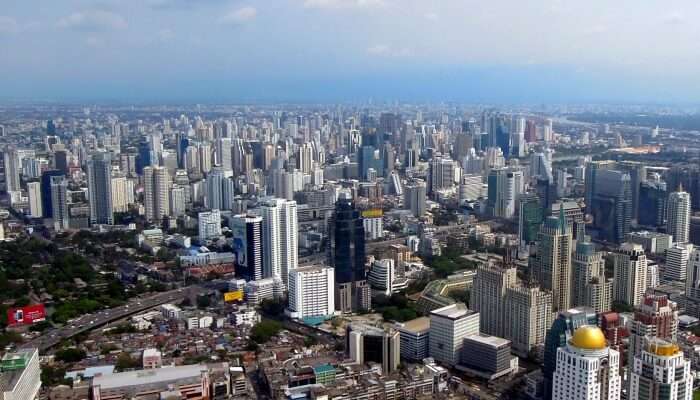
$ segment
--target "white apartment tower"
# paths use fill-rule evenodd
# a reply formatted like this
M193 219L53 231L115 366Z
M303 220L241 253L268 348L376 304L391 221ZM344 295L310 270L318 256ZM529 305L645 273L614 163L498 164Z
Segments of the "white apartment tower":
M673 192L669 195L667 209L667 232L672 236L675 243L687 243L689 239L690 213L691 211L690 194L684 191L682 187L677 192Z
M293 269L289 274L288 291L288 297L289 303L287 312L290 317L301 319L309 317L323 317L332 315L335 311L334 296L334 269L330 267L321 267L313 266Z
M269 198L262 201L261 210L261 215L263 219L263 248L265 249L263 262L265 278L276 276L281 278L286 285L288 281L288 275L290 271L298 267L298 241L297 208L297 202L279 198Z
M170 215L169 189L170 185L170 178L166 168L159 166L150 166L144 168L145 207L147 220L151 222L159 222L165 216Z
M198 238L200 242L203 242L210 239L218 238L222 235L221 222L221 215L220 210L217 209L206 212L202 212L198 213Z
M636 306L641 303L647 286L647 259L643 248L640 244L624 243L613 253L614 267L614 275L613 300L623 302L631 306Z

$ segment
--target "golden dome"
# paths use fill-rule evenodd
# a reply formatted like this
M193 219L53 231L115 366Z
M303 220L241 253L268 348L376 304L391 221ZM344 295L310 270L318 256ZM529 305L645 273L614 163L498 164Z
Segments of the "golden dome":
M653 340L649 343L648 347L648 351L659 356L672 356L680 352L679 348L676 344L657 339L658 340Z
M595 326L587 325L586 326L582 326L575 331L571 340L570 343L577 348L591 350L600 350L606 348L607 344L606 338L600 328Z

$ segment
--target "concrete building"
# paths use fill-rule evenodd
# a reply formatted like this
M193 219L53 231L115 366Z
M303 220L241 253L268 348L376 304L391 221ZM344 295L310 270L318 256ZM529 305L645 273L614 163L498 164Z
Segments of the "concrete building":
M50 176L50 187L51 205L53 216L53 222L54 230L58 232L65 230L69 228L69 215L68 202L67 181L63 174L59 176Z
M645 347L645 341L652 337L674 342L676 341L677 337L679 316L677 304L664 295L645 294L643 301L635 310L633 319L629 324L629 347L630 363L633 357L639 355Z
M411 361L416 362L420 361L429 356L429 344L430 318L426 317L421 317L402 323L398 323L396 328L399 332L400 336L400 342L401 358Z
M518 370L518 358L512 355L510 341L502 338L481 334L465 337L463 344L460 363L456 368L469 374L489 380L496 379L515 372Z
M517 282L517 272L515 267L501 266L494 263L488 263L477 266L477 272L470 293L470 309L480 314L480 332L491 335L503 337L505 332L504 326L505 322L503 318L504 313L506 292L508 288L514 287Z
M427 187L424 181L416 180L406 184L404 188L404 209L410 210L415 217L421 217L425 215L426 209Z
M28 348L7 352L0 361L0 399L5 400L33 400L38 397L41 386L41 372L39 358L39 351L35 348Z
M27 187L29 207L29 214L31 218L42 218L43 214L41 198L41 182L28 182Z
M221 214L218 208L210 211L198 213L198 238L201 244L209 240L218 238L222 236L221 222Z
M290 317L301 319L312 317L327 317L333 315L335 311L334 297L334 270L329 267L318 267L312 266L296 268L290 271L288 286L288 307L287 312Z
M643 350L633 358L630 368L628 398L630 400L691 400L693 396L693 374L690 361L685 359L684 355L677 344L659 339L650 339Z
M685 243L678 243L666 250L666 263L664 271L664 279L668 281L685 282L687 274L688 263L690 255L693 250L693 245Z
M667 217L667 232L672 236L675 243L687 243L689 240L689 234L691 207L691 201L690 194L684 191L683 191L682 185L679 191L673 192L669 195Z
M546 334L552 323L552 297L550 292L543 291L538 287L530 287L518 286L507 289L505 299L503 311L504 330L503 337L511 341L512 352L522 357L528 357L532 351L544 345Z
M248 280L259 280L263 278L263 258L262 217L258 216L242 215L236 215L229 218L229 226L233 234L232 241L232 245L233 251L236 256L235 262L237 275Z
M248 304L258 305L264 300L271 300L283 298L285 286L279 277L271 277L248 282L245 287L245 298Z
M575 331L571 339L565 347L561 347L557 350L556 367L553 377L552 400L619 400L621 396L620 355L618 351L609 348L602 331L594 326L582 326Z
M101 224L113 225L114 221L114 213L112 193L112 185L111 158L109 153L98 153L93 155L87 164L87 169L88 191L90 210L90 225Z
M286 286L288 280L288 274L298 267L298 241L297 208L296 201L277 198L268 198L261 202L261 215L263 220L262 231L264 252L263 257L263 276L268 277L280 277Z
M359 364L364 364L370 362L374 362L381 365L384 374L389 374L396 371L400 363L400 337L398 331L391 329L385 329L358 323L354 323L347 326L346 331L346 353L350 359Z
M167 169L163 167L155 166L144 167L144 190L145 196L144 198L146 214L146 219L151 222L160 222L164 216L170 215L170 203L169 199L170 179Z
M539 232L537 250L534 269L536 278L542 288L551 291L553 300L553 311L565 310L570 307L572 274L571 261L572 239L572 229L566 221L563 208L560 208L559 217L551 216L546 219Z
M597 312L609 311L611 307L613 282L605 278L605 263L602 252L596 252L593 244L586 241L579 241L576 245L576 250L573 257L572 306L585 306L593 308Z
M635 307L641 303L647 286L647 258L641 245L629 243L624 243L613 253L614 269L614 276L613 297L614 301L622 302Z
M466 337L479 334L479 313L470 310L462 303L457 303L434 310L430 314L429 353L436 361L451 366L458 364L463 346L463 341Z
M664 254L666 250L672 246L673 240L671 235L657 232L643 231L636 232L632 232L627 235L627 242L642 245L644 251L650 254Z

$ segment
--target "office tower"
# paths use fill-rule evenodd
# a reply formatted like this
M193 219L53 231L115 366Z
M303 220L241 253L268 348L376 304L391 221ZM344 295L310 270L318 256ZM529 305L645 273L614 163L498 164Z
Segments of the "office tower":
M487 179L488 187L487 210L492 216L503 218L512 218L515 214L518 198L524 190L524 179L522 170L511 168L497 168L490 171Z
M677 304L669 300L666 295L662 295L646 294L639 306L635 308L634 318L629 324L629 348L630 362L634 356L641 354L647 340L653 337L669 341L675 342L677 338L679 316Z
M572 338L575 330L585 325L596 325L598 317L594 310L584 307L581 307L559 312L551 327L547 332L545 339L544 356L544 363L542 369L544 381L544 400L552 400L552 381L554 373L558 360L558 349L567 346L568 341Z
M564 215L568 225L572 228L572 236L574 240L584 240L585 234L585 216L579 204L575 201L562 199L562 200L552 204L551 207L551 215L558 215L562 206L564 210Z
M334 268L326 267L311 266L298 268L291 270L289 274L288 291L288 303L287 313L291 318L302 319L317 317L327 317L334 314L335 310L334 282Z
M667 225L667 233L671 234L675 243L687 243L689 239L690 213L691 209L691 204L690 195L680 187L679 191L673 192L669 195L667 216L668 220Z
M575 331L571 339L565 347L560 347L557 351L556 366L553 377L552 400L617 400L621 398L622 380L620 373L620 353L608 347L604 333L597 326L582 326Z
M210 211L198 213L198 238L201 243L207 242L207 240L219 238L222 234L221 225L221 214L218 208Z
M535 276L542 288L552 292L554 312L569 309L571 298L571 280L572 276L571 265L572 233L571 228L566 221L563 209L560 209L558 217L552 216L548 217L540 229L537 242L537 250L534 268Z
M374 261L368 274L368 282L374 294L380 294L386 296L390 296L394 291L393 289L395 281L397 277L396 269L396 265L393 259L379 259Z
M259 280L263 278L263 248L262 227L263 219L259 216L236 215L229 218L229 226L232 232L232 245L233 251L236 256L235 267L236 265L236 274L247 280Z
M676 244L667 250L666 251L666 266L664 270L664 279L670 281L681 282L685 282L686 280L687 271L690 254L693 250L693 244Z
M261 215L263 219L263 244L265 251L263 261L264 277L279 276L286 285L289 273L298 267L298 259L297 206L296 202L277 198L269 198L262 201L261 206Z
M458 199L461 205L462 204L467 201L471 201L476 200L482 197L483 183L483 177L479 174L464 174L461 178L459 186L459 197Z
M363 364L370 362L374 362L381 365L383 374L389 374L397 371L400 361L400 337L399 332L391 328L385 329L359 323L351 323L346 328L346 353L349 358L356 363Z
M618 250L613 251L614 275L613 300L625 303L631 306L636 306L640 304L647 286L647 259L644 251L641 245L627 243L623 243Z
M224 171L222 167L215 167L207 174L206 181L206 195L205 197L207 209L230 209L230 205L226 208L224 206L224 198L223 193L224 185L227 181L224 175Z
M43 214L42 207L41 182L28 182L27 187L29 207L29 213L31 218L42 218Z
M470 293L470 309L480 314L480 332L496 336L504 337L504 322L503 318L505 305L505 297L507 289L516 285L517 281L517 272L515 267L507 265L498 265L490 263L477 266L477 270Z
M219 137L216 142L215 156L216 156L215 164L221 167L224 171L228 172L232 171L232 142L231 138L225 137Z
M430 318L426 317L421 317L408 321L404 323L397 323L396 327L400 334L400 342L401 358L411 361L418 362L429 356L429 342Z
M666 183L659 181L648 181L641 184L639 198L638 224L643 226L658 227L665 226L667 217L667 204L668 196Z
M426 209L427 186L424 181L418 180L414 180L414 181L407 183L404 188L404 208L411 211L415 217L421 217L425 215Z
M20 183L20 165L17 150L8 146L3 153L4 160L5 184L5 191L9 193L21 190Z
M61 172L65 175L69 175L69 155L66 149L64 144L59 143L53 146L53 167Z
M690 361L685 359L684 355L677 344L659 339L651 339L640 353L631 360L629 380L629 389L627 397L630 400L660 400L664 399L689 400L693 399L693 374Z
M0 361L0 379L4 383L0 389L0 398L7 400L17 400L34 399L38 398L42 383L41 380L41 369L39 355L39 350L36 348L25 348L6 353Z
M537 195L533 193L527 193L522 195L521 195L518 201L519 207L518 218L519 216L518 231L518 237L521 248L523 248L535 242L543 220L543 209L540 204L540 201Z
M45 218L53 218L53 208L51 186L51 178L58 176L64 176L63 172L56 170L49 170L43 172L41 176L41 197L43 216Z
M179 185L175 184L170 191L170 215L176 218L182 217L186 214L187 197L187 193L186 195L187 188Z
M55 231L59 232L69 228L68 200L67 191L67 181L63 175L58 176L52 176L50 179L50 191L54 226Z
M356 209L353 200L346 198L341 198L336 203L335 212L329 223L329 259L335 270L336 287L335 292L337 309L342 312L351 312L370 308L370 289L366 281L365 258L365 234L360 212Z
M428 192L431 194L439 190L452 188L454 186L455 176L455 164L453 160L449 158L436 157L430 161L429 165L428 182Z
M363 135L363 146L359 150L357 160L358 158L358 166L361 180L367 178L367 172L369 169L373 169L376 171L383 171L383 161L381 160L380 153L375 146L371 144L365 145L364 141L364 137L369 136L375 136L373 135Z
M614 170L617 165L614 161L595 161L587 164L586 169L585 196L586 212L594 217L592 227L599 231L599 238L615 243L621 243L630 229L630 225L633 213L632 183L630 173Z
M101 224L113 225L114 221L114 214L112 193L111 156L107 153L99 153L93 155L91 160L88 163L88 190L90 209L90 225Z
M667 174L667 188L669 192L685 190L690 194L691 206L694 211L700 208L700 169L697 164L687 164L685 165L674 165Z
M312 170L314 160L313 153L313 149L310 143L303 143L300 147L298 152L297 159L297 168L306 174L310 173Z
M479 323L480 318L478 313L470 310L462 303L456 303L431 311L430 316L429 351L430 356L436 361L450 366L454 366L459 363L464 339L469 336L478 335L480 330Z
M527 119L526 123L525 132L525 140L529 143L536 142L537 140L537 127L535 121Z
M685 292L686 296L696 302L700 303L700 248L696 248L690 255L687 268Z
M166 216L170 214L169 190L170 188L170 177L166 168L157 166L145 167L143 171L144 175L144 183L146 219L150 222L154 222L158 223Z
M198 145L198 155L200 166L199 171L204 174L207 174L211 169L213 165L212 158L212 149L210 144L206 143L202 143Z
M473 137L470 133L465 132L457 134L453 146L453 156L454 160L461 161L465 157L470 154L470 152L473 147Z
M512 352L522 357L527 357L531 355L531 351L537 347L544 345L546 333L552 323L552 298L551 293L542 290L538 287L515 286L507 289L505 295L502 320L504 327L503 337L512 341Z
M189 145L185 151L184 162L184 166L186 170L189 174L201 174L201 167L199 159L199 154L198 147L193 145Z
M576 250L572 259L573 278L572 287L572 306L586 306L592 308L597 312L602 312L607 311L611 308L612 294L612 281L608 281L605 277L605 261L603 257L603 253L595 251L595 246L591 243L587 241L579 241L576 245Z

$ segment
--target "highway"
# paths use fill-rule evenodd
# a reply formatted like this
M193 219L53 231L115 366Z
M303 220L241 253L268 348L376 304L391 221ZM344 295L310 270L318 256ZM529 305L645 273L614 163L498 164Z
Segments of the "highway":
M43 335L24 343L21 347L28 348L37 348L42 352L55 346L64 340L68 339L79 334L105 325L109 323L152 308L167 303L179 301L187 297L192 297L210 289L197 285L187 287L160 293L144 298L135 298L131 300L125 305L100 311L96 313L84 315L69 322L63 327L45 331Z

